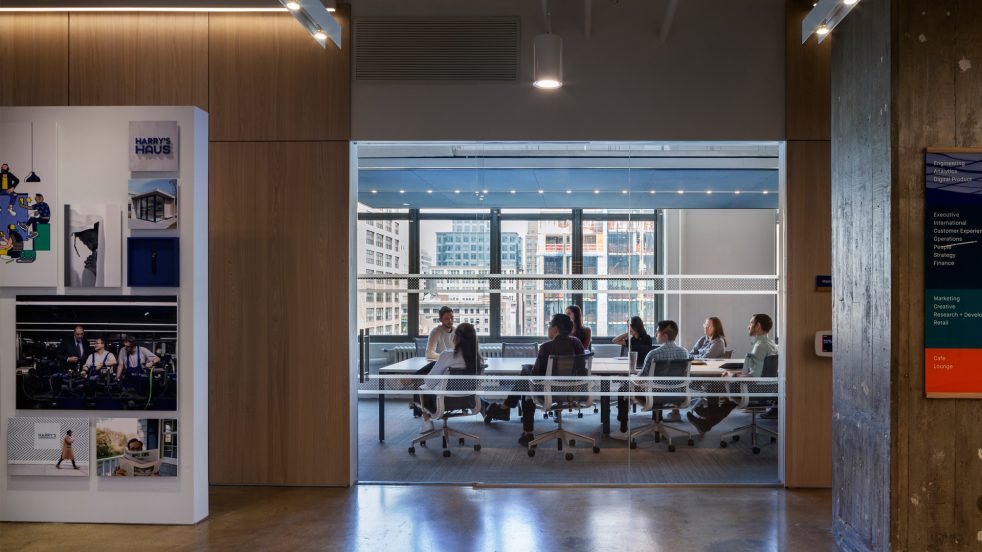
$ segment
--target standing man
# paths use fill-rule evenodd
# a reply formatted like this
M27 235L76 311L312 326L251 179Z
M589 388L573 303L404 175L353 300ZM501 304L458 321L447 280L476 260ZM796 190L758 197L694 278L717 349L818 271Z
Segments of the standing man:
M0 192L9 196L8 211L11 216L17 216L13 208L16 201L17 195L16 188L20 181L14 174L10 172L8 163L2 163L0 166Z
M778 348L775 342L768 336L773 324L771 317L766 314L754 314L751 318L748 325L748 333L752 342L752 350L745 358L743 371L733 377L762 377L765 357L778 354ZM698 407L687 413L687 418L701 433L705 433L728 416L728 415L738 404L732 401L723 399L719 401L711 401L708 405Z
M653 376L653 366L655 362L670 360L684 360L690 358L689 352L675 343L678 333L678 324L671 320L664 320L657 323L655 339L660 346L651 350L645 357L639 376L644 377ZM619 431L610 433L610 437L625 440L629 438L628 425L628 408L629 396L622 395L617 397L617 418L619 422ZM626 386L621 388L622 392L628 390ZM682 420L677 413L678 421Z
M29 233L27 238L32 239L38 236L37 229L38 224L48 224L51 216L50 207L45 203L43 194L37 193L35 196L35 204L32 210L33 214L26 222L18 223L21 229Z
M134 336L126 336L123 343L123 347L120 351L120 361L117 363L116 374L117 379L123 378L124 370L127 377L138 375L143 375L144 370L148 370L160 362L160 358L148 349L137 345Z
M59 350L59 357L64 362L67 369L79 368L86 358L88 358L92 350L85 338L84 328L80 325L76 325L72 336L63 340Z
M425 355L427 359L433 361L437 360L443 351L454 349L453 336L454 324L454 314L452 309L447 306L443 306L439 311L439 318L440 324L432 329L429 335L427 343L427 347Z

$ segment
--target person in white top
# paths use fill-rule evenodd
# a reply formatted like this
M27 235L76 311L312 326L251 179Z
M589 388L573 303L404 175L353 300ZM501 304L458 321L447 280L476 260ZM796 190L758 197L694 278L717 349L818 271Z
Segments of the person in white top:
M468 323L462 323L453 331L452 338L453 348L441 353L429 373L430 376L439 376L447 374L452 368L463 369L465 374L477 375L481 360L477 335L474 326ZM436 410L436 395L416 395L416 401L423 406L423 423L420 433L425 433L434 429L428 413ZM420 386L420 390L439 390L446 389L447 379L441 379L426 380Z
M439 311L439 316L440 324L432 329L429 335L427 343L427 347L425 355L428 360L437 360L442 352L453 349L454 313L450 307L444 306Z
M82 367L83 372L92 378L109 371L118 364L115 355L105 349L105 341L101 338L96 338L93 352L86 358Z

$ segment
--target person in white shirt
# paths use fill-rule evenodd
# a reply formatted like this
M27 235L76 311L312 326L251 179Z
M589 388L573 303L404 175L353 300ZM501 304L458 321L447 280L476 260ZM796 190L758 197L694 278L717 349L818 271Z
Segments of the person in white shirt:
M161 359L147 348L137 345L135 338L131 336L127 336L124 340L123 347L120 351L120 358L117 364L116 375L117 379L122 379L125 369L125 376L143 375L147 369L148 370L159 363Z
M464 373L470 375L476 375L482 360L479 353L479 346L476 331L473 325L468 323L462 323L456 327L452 335L452 348L441 353L429 373L430 376L439 376L448 374L450 370L464 368ZM423 423L420 433L425 433L434 429L428 413L436 410L436 395L416 395L415 401L423 406ZM425 380L420 386L420 390L439 390L446 389L447 379L441 379Z
M454 315L453 311L450 307L444 306L439 310L439 317L440 325L433 328L429 335L427 343L427 347L425 355L428 360L437 360L442 352L453 349L454 345L452 336L454 329Z
M105 350L105 343L103 338L96 338L93 351L85 360L81 370L90 377L96 377L109 371L117 365L117 361L115 355L111 352Z

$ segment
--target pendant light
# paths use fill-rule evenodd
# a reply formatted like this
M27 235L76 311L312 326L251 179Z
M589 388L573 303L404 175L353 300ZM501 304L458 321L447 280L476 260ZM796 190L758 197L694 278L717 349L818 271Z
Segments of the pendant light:
M32 120L31 125L31 171L30 175L26 177L25 181L29 183L37 183L41 182L40 177L35 173L34 168L34 126Z
M534 73L533 86L542 89L556 89L562 87L563 83L562 72L562 39L558 35L550 34L539 34L534 37Z

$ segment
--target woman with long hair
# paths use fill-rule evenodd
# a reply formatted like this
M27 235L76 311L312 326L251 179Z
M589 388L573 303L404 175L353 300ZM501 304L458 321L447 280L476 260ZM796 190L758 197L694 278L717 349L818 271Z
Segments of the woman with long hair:
M454 349L443 351L440 355L429 374L433 376L445 375L452 369L464 368L464 373L468 375L477 375L481 362L478 339L474 326L469 323L460 323L455 328L453 334ZM433 412L436 408L436 395L417 395L417 402L423 406L423 422L420 433L425 433L433 429L433 424L427 412ZM445 389L446 379L424 381L419 389L434 390Z
M585 349L590 349L592 338L592 332L591 328L583 325L583 317L581 308L577 305L569 305L566 309L565 313L573 322L574 329L571 335L579 339Z
M718 317L713 316L706 319L704 323L704 335L700 337L689 352L694 358L709 359L714 359L723 358L725 353L726 343L725 335L721 321Z
M627 346L629 351L637 353L636 365L640 367L648 353L653 348L651 336L647 332L643 320L638 316L633 316L630 321L629 331L616 337L612 341L613 343Z

